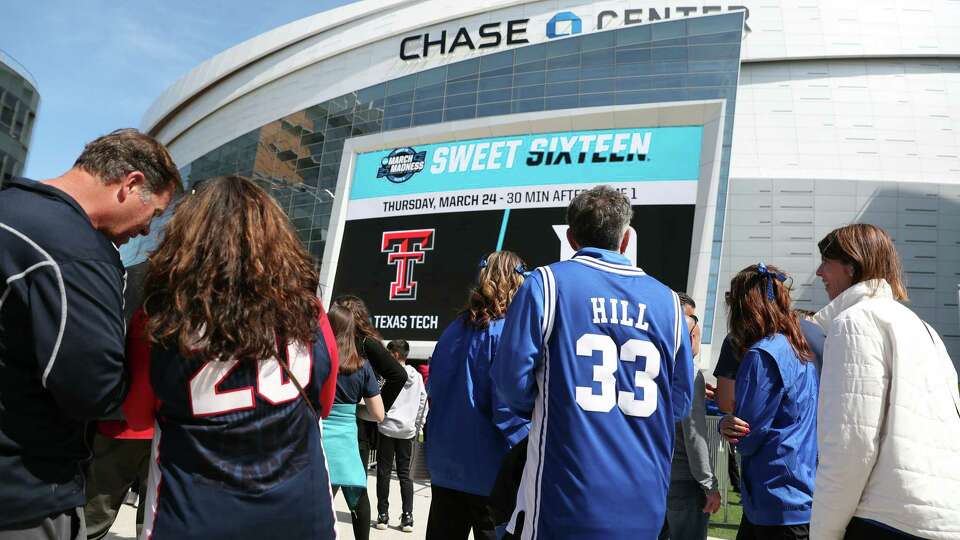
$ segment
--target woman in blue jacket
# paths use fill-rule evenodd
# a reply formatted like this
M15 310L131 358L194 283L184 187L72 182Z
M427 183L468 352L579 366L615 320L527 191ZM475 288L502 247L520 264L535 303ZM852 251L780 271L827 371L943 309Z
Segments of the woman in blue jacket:
M528 435L529 421L515 416L496 395L489 374L503 328L507 307L522 283L526 267L518 255L507 251L498 251L481 260L477 286L470 293L467 304L458 318L445 329L436 345L432 359L428 391L431 409L427 427L426 452L432 487L432 498L426 534L427 540L466 540L472 527L476 540L495 539L494 522L488 501L502 459L509 449Z
M741 359L735 382L735 416L728 415L721 421L720 430L742 456L741 492L744 512L737 540L784 539L807 539L808 535L817 459L816 424L818 381L811 350L802 333L797 315L791 310L790 287L785 284L786 276L776 268L762 263L745 268L733 278L727 302L729 313L729 328Z

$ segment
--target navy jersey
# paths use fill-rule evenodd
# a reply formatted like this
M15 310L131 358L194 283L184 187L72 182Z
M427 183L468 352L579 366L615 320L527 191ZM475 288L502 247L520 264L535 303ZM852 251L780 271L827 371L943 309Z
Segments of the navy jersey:
M158 540L188 538L335 538L335 522L329 480L316 418L274 357L258 361L184 359L175 349L150 349L141 334L145 319L139 311L131 327L130 356L133 382L123 410L133 428L155 425L142 538ZM324 315L314 343L290 343L287 347L288 366L318 411L328 412L333 398L337 368L335 342Z
M522 539L639 540L656 538L663 525L676 423L690 412L693 383L693 365L689 338L677 294L614 252L587 247L570 260L539 268L528 277L510 306L492 373L498 392L517 413L532 416L530 439L516 510L507 530L516 531L518 520L523 519Z

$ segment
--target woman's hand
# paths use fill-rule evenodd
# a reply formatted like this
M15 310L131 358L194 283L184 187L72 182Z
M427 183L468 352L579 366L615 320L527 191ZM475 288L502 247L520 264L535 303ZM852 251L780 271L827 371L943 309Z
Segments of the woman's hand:
M748 423L730 414L726 414L721 420L720 425L720 434L731 444L737 444L741 438L750 434L750 428Z

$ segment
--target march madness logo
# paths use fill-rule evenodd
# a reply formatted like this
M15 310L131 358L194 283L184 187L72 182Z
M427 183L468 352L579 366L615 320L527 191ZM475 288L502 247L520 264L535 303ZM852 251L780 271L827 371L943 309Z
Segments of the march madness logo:
M435 236L435 229L420 229L416 230L386 231L382 233L381 252L387 253L387 263L396 267L395 279L390 285L389 300L416 300L417 294L418 282L413 279L415 266L424 262L426 251L433 251Z
M381 164L378 170L377 178L384 178L393 183L402 183L407 181L415 174L423 170L425 165L426 151L417 152L414 148L408 147L395 149L381 160Z

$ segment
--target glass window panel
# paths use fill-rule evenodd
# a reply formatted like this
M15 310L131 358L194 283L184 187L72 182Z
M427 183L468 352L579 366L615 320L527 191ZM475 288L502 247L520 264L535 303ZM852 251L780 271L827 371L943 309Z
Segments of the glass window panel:
M538 99L518 100L512 103L512 110L514 113L518 113L538 111L542 111L544 108L544 100L542 98Z
M476 106L470 106L466 107L452 108L444 110L444 121L451 121L474 118L476 115Z
M653 57L660 61L685 60L687 59L687 47L657 47L652 49L652 53Z
M687 37L682 37L680 38L665 39L659 40L655 40L651 41L650 46L655 47L678 46L687 46Z
M461 107L471 105L475 105L477 100L477 93L468 93L466 94L460 94L446 97L445 106L447 108Z
M580 38L582 51L590 51L598 49L610 48L615 45L615 39L614 41L615 32L595 32L583 36Z
M617 50L615 54L616 62L618 64L624 64L644 62L650 62L652 57L651 50L652 49L646 48L637 49Z
M446 90L447 96L451 95L476 92L478 87L478 81L475 79L463 81L447 83Z
M580 91L583 93L611 92L615 90L616 84L614 79L598 79L600 80L581 81L580 86Z
M500 89L481 92L478 95L478 103L484 104L485 103L490 103L502 101L509 101L512 96L512 91L509 87L505 89Z
M548 42L546 47L547 51L547 58L552 58L569 55L580 51L580 40L575 38L570 38L568 39L560 39Z
M672 88L680 88L684 86L684 77L679 75L666 75L668 76L651 77L651 89Z
M547 70L574 67L580 67L580 55L578 54L569 55L560 57L552 58L547 61Z
M344 114L329 116L326 123L327 129L352 124L352 113Z
M398 94L389 96L386 101L386 106L389 107L396 104L408 102L412 100L413 96L413 91L409 91Z
M739 60L737 59L728 59L726 60L694 61L689 61L689 71L692 72L719 71L737 71Z
M480 78L488 78L497 77L505 75L509 75L513 73L513 65L509 66L510 67L499 68L484 72L479 73Z
M585 94L580 96L580 106L602 106L614 104L614 93L601 93L599 94Z
M363 89L357 92L357 102L370 102L375 99L385 97L386 88L386 84L380 84Z
M332 140L334 141L329 140L325 142L324 147L324 157L326 157L328 153L333 152L338 152L343 149L345 139Z
M652 77L624 77L616 80L616 91L624 91L645 90L651 88L651 81Z
M0 111L0 121L8 127L12 124L13 120L14 112L12 108L4 107Z
M447 66L447 80L451 81L474 77L477 75L480 63L479 58L475 58L451 64Z
M345 138L349 135L351 131L351 125L342 126L333 128L328 128L326 131L326 140L339 139Z
M697 17L691 18L685 21L687 25L687 34L691 36L722 32L740 32L742 29L742 17L734 14L726 15L715 17Z
M415 103L413 111L416 113L426 112L427 111L438 110L443 108L444 99L441 96L440 98L424 100L419 100Z
M579 106L579 96L575 95L567 95L569 96L549 97L546 98L546 110L556 109L574 108Z
M312 145L318 143L322 143L325 137L323 132L318 131L313 133L304 134L301 138L301 145Z
M415 74L395 79L387 82L387 89L386 94L388 97L412 91L416 84L416 80L417 76Z
M485 90L503 88L509 88L512 84L513 76L502 76L488 79L480 79L478 83L478 90Z
M648 43L651 39L651 26L659 26L657 25L635 25L614 32L617 46L630 45Z
M573 94L578 94L580 83L576 82L568 82L566 83L556 83L547 85L546 90L546 96L557 96Z
M660 62L656 61L652 63L652 65L654 74L688 73L687 61L664 61Z
M514 73L523 73L539 71L543 71L546 67L546 60L539 60L537 61L529 62L521 64L517 64L514 69Z
M443 67L431 69L421 72L417 76L417 88L430 87L444 82L446 78L446 66Z
M705 60L722 60L739 57L739 43L735 44L720 44L705 46L692 46L689 48L688 57L690 61Z
M515 87L513 93L514 99L525 99L539 97L544 97L544 85L535 85L533 86Z
M519 65L537 60L542 60L546 58L546 47L539 45L532 46L527 46L514 50L516 64Z
M384 126L384 131L399 129L410 127L411 120L410 116L399 116L401 117L396 117L385 119L383 124Z
M616 70L615 66L611 65L588 67L584 61L584 67L581 68L581 80L600 78L605 78L614 77L616 74Z
M544 71L539 71L535 72L516 74L513 78L513 86L524 86L538 84L543 84L546 80L546 75Z
M684 89L674 89L672 90L647 90L628 92L618 92L616 95L616 104L622 104L646 103L679 101L687 99Z
M692 73L685 76L687 87L711 87L735 84L736 80L736 75L729 73Z
M547 82L566 82L578 80L579 70L577 69L562 69L564 70L549 71L546 78Z
M416 100L435 98L444 96L445 83L437 84L424 87L417 88L415 95Z
M672 38L685 37L687 32L685 20L676 20L668 23L656 24L650 25L652 28L652 39L655 40L671 39Z
M510 113L511 108L511 104L508 100L507 102L501 102L477 105L477 116L480 117L501 115Z
M508 67L512 68L514 61L514 57L513 50L499 53L486 55L480 58L480 67L479 69L481 73L502 68Z
M581 58L581 64L586 67L589 66L597 66L613 64L615 57L614 49L610 48L606 48L582 53Z
M691 45L711 44L724 43L735 43L739 41L741 37L741 32L724 32L722 33L718 33L694 36L688 37L688 44Z
M412 102L406 102L404 103L400 103L393 105L389 105L386 109L384 113L385 117L391 117L410 114L412 111Z
M423 113L415 114L413 116L413 125L415 126L442 122L443 110L436 110Z

